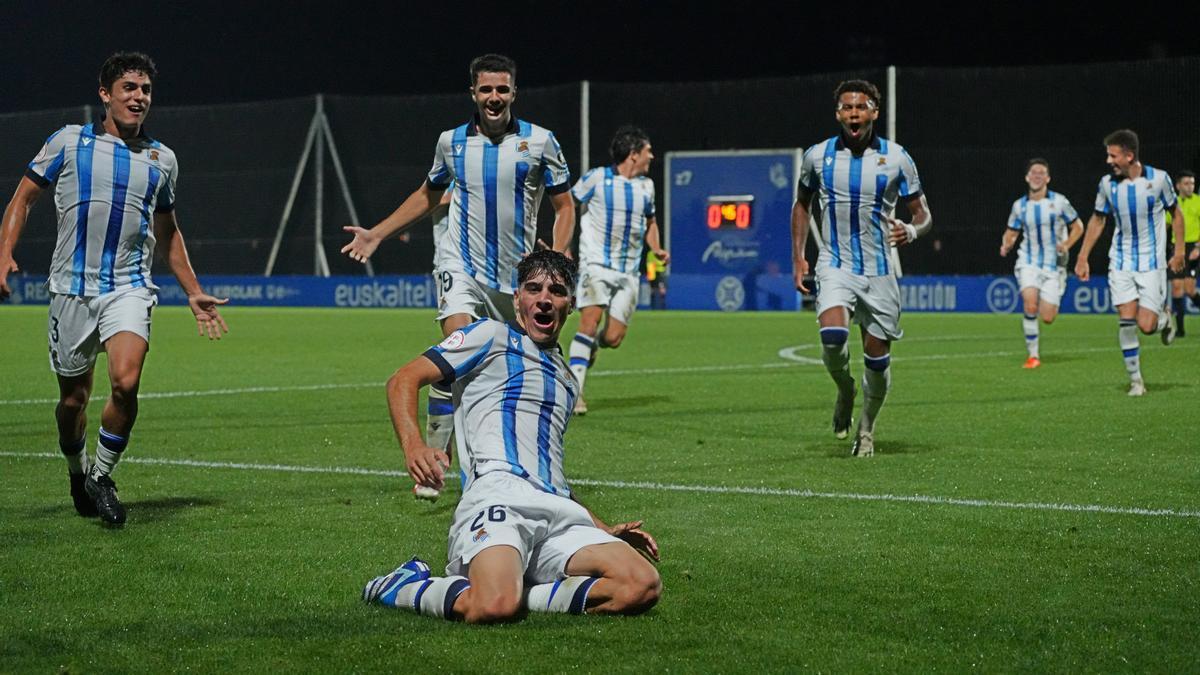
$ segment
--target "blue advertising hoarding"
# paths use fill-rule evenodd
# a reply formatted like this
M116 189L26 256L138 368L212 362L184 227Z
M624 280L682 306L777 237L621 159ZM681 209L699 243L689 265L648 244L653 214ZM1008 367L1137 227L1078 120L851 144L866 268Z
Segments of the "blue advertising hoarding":
M436 288L431 275L365 277L359 276L312 277L308 276L201 276L200 280L207 292L218 297L229 297L232 304L250 306L378 307L436 307ZM17 304L49 304L46 276L18 275L8 279L14 292L10 302ZM186 305L186 296L172 277L155 281L159 286L159 303L165 305Z

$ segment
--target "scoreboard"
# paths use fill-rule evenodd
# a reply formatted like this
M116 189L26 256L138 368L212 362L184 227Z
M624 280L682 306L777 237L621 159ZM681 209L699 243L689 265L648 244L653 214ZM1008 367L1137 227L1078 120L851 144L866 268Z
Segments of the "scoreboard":
M668 249L671 253L669 304L672 308L740 310L797 309L799 305L792 275L790 217L796 194L797 173L803 149L777 150L754 150L679 152L667 153L665 163L665 229Z

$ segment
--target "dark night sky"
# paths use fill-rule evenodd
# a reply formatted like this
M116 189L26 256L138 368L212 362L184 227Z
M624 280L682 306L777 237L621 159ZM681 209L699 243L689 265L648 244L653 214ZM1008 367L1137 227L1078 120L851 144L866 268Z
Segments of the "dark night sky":
M800 8L802 3L569 2L516 0L500 3L424 3L400 10L404 3L298 2L287 3L239 2L118 3L107 0L80 2L19 0L4 7L5 39L0 42L0 113L94 103L98 66L109 53L123 48L147 51L158 61L160 75L155 103L162 106L304 96L317 92L353 94L449 93L466 88L466 67L472 56L492 50L508 54L520 63L520 83L527 87L581 81L655 81L733 79L825 72L892 64L900 66L1006 65L1134 60L1200 54L1200 39L1188 36L1158 8L1125 14L1118 27L1105 27L1102 14L1090 9L1048 9L1029 3L961 3L951 11L917 3L830 3L827 9Z

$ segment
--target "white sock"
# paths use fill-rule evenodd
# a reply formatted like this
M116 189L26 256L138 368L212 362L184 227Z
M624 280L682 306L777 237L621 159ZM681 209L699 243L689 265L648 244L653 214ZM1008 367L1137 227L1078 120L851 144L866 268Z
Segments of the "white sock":
M575 376L579 384L579 396L582 396L584 384L593 347L595 343L595 338L577 332L570 345L569 352L569 366L571 371Z
M1126 369L1132 381L1142 381L1142 376L1140 371L1139 348L1139 342L1136 321L1132 319L1120 319L1119 324L1119 329L1118 333L1120 346L1123 352Z
M849 362L849 352L847 343L850 329L841 327L827 327L820 329L820 334L823 345L822 359L828 371L842 393L849 395L853 389L853 378L850 371Z
M452 398L452 392L435 384L430 386L428 394L428 400L426 434L426 443L431 447L449 452L450 440L454 430L453 423L453 416L454 410Z
M433 577L423 581L410 583L399 590L395 597L393 606L402 609L412 610L419 614L451 619L453 606L459 595L471 585L466 577L457 576L449 577Z
M1039 327L1037 315L1032 315L1024 314L1022 324L1028 352L1031 358L1039 358Z
M101 428L99 432L99 437L96 454L96 460L91 469L92 475L97 478L110 475L119 461L128 443L128 437L123 437L112 434Z
M526 589L525 607L532 612L584 614L588 593L599 577L570 576L551 583L539 584Z
M863 405L859 428L864 431L873 432L875 419L884 402L891 384L890 367L890 355L885 355L881 357L872 357L864 355L865 368L862 380L863 392Z
M1170 309L1165 308L1158 314L1158 322L1154 332L1161 332L1168 326L1171 316Z

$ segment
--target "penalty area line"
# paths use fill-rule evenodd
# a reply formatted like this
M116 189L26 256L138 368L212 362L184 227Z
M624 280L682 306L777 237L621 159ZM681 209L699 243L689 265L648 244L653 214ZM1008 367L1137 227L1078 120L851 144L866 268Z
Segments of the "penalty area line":
M780 497L850 501L863 501L926 505L1027 510L1179 518L1200 518L1200 511L1181 509L1158 509L1101 505L1003 501L918 495L876 494L817 491L805 489L737 486L693 485L640 481L624 481L589 479L574 479L571 484L579 486L625 489L647 489L670 492ZM201 468L322 474L341 474L388 477L407 477L404 471L332 466L325 467L294 465L203 461L199 460L129 457L123 463ZM0 457L23 459L56 459L62 455L55 453L24 453L0 451Z

